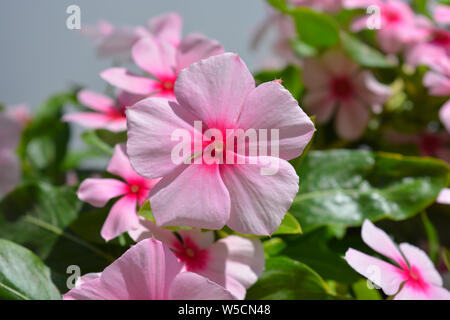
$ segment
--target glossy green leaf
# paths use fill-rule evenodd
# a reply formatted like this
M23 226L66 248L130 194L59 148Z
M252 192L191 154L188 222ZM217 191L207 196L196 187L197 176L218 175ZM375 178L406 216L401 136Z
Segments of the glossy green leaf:
M7 240L0 239L0 299L23 300L37 299L39 300L60 299L61 297L58 290L52 282L50 276L50 271L39 258L26 248Z
M247 292L246 298L250 300L281 300L324 299L332 299L333 297L327 285L324 281L317 273L307 266L297 261L284 257L273 257L266 260L265 270L258 280Z
M273 256L277 255L286 247L286 243L281 238L277 237L273 237L263 242L263 246L266 256Z
M395 66L395 63L388 59L385 55L362 42L359 39L344 32L341 32L341 41L342 47L347 54L355 61L359 63L360 65L368 67L389 68Z
M271 81L277 80L281 80L284 87L297 99L301 93L303 89L302 77L299 69L293 66L288 66L281 70L265 70L256 74L254 76L258 84Z
M289 212L294 215L302 226L303 232L307 232L324 225L347 227L361 225L366 218L375 221L386 218L394 220L404 220L417 214L433 203L441 189L447 186L449 178L449 166L442 161L430 158L408 157L395 154L379 153L360 150L333 150L331 151L313 151L309 153L301 164L298 171L300 178L300 191L294 200Z
M368 285L369 280L364 279L366 280L361 280L357 282L352 285L353 292L354 292L357 299L360 300L382 300L382 297L379 291L373 287L373 284L371 288Z
M333 46L339 42L339 26L331 17L308 8L300 7L290 11L290 13L294 19L296 27L300 40L313 47L318 47L320 48Z
M301 227L296 218L294 217L288 212L283 219L279 228L275 231L273 235L288 234L297 234L302 233Z
M274 8L280 11L281 12L288 12L288 8L287 5L286 0L267 0L268 3Z
M444 262L448 270L450 270L450 250L446 248L444 248L443 256L444 258Z

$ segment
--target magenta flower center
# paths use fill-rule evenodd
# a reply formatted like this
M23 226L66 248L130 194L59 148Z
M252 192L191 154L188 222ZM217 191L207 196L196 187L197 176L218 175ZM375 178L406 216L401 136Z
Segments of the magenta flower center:
M209 253L207 249L200 249L194 241L188 237L184 237L183 242L177 241L174 246L174 253L180 261L184 263L187 271L196 271L203 270L206 266L208 262L209 257Z
M332 94L334 98L342 100L346 100L352 97L354 90L353 91L353 86L350 80L347 76L343 76L341 77L337 77L331 80L330 85Z
M403 270L404 272L404 278L408 285L416 289L416 290L420 290L424 291L428 288L428 284L424 280L421 275L419 271L416 267L412 266L410 267L412 268L407 268Z
M402 18L398 11L395 10L388 7L385 7L383 11L382 12L384 19L388 24L393 24L398 22L402 20Z
M165 94L173 94L174 90L175 80L176 82L176 76L174 77L170 77L159 79L160 81L157 88L160 93Z
M440 138L435 135L431 134L426 134L421 137L420 144L420 148L424 156L434 156L438 152L441 147L442 142Z
M135 185L131 185L130 187L130 191L131 193L135 193L135 194L139 192L140 191L140 187L139 186L134 184Z
M431 36L430 43L431 43L438 46L445 47L450 46L450 33L445 30L441 30L437 29L438 30L434 30Z

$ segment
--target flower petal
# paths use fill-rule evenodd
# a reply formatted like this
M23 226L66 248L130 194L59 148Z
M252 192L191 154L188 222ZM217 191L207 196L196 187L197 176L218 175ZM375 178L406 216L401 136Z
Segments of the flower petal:
M128 157L126 153L126 146L123 144L117 144L114 149L113 157L111 158L107 168L107 171L124 179L129 182L131 181L144 179L143 177L137 174L134 170L131 165Z
M439 117L441 121L445 127L448 132L450 132L450 100L448 100L441 108L439 112Z
M135 195L129 194L121 198L113 205L103 226L101 232L101 236L107 241L112 239L127 231L137 228L139 224L139 219L136 211L137 199Z
M158 226L180 226L195 227L209 229L221 229L229 219L230 209L230 196L220 176L218 165L200 165L192 164L187 166L181 165L173 172L164 177L152 190L150 194L150 201L154 217Z
M20 140L21 134L21 126L20 122L14 120L4 115L0 115L0 150L8 149L13 150L18 146Z
M105 95L89 90L81 90L77 96L80 103L102 113L107 113L114 109L115 105L114 101L109 97Z
M299 106L298 103L292 96L283 86L276 82L272 81L261 84L248 95L236 126L243 129L267 129L269 134L272 128L278 131L279 137L276 142L279 152L279 157L287 160L295 158L301 154L311 138L315 130L314 125L307 115L303 111ZM267 155L271 155L271 140L269 137ZM258 150L258 145L254 146L250 145ZM261 144L261 141L256 142Z
M164 229L159 227L154 223L150 221L143 217L139 217L139 225L132 230L127 232L134 241L139 242L145 239L153 237L158 240L163 242L167 246L172 249L175 248L175 244L179 242L178 238L176 237L172 231Z
M182 34L182 20L181 16L177 13L168 13L166 14L160 15L148 21L148 26L150 31L157 39L161 41L165 41L170 43L176 47L180 42Z
M228 291L224 288L205 278L195 273L189 272L183 272L178 274L174 280L170 289L170 298L173 300L235 300L236 298Z
M106 179L90 178L83 181L78 189L77 194L79 199L92 205L97 207L101 207L105 206L108 201L113 198L125 194L128 190L128 186L124 182L114 179Z
M213 244L215 239L215 235L213 231L208 231L204 232L199 229L195 228L191 230L178 230L177 233L181 236L183 240L188 238L197 245L198 249L203 250L201 249L205 249L209 247Z
M8 150L0 150L0 198L12 191L20 182L21 175L20 160L17 155L13 152Z
M331 98L328 91L321 89L311 90L304 96L303 100L303 104L310 115L314 115L315 119L318 124L323 124L329 121L335 110L336 102L335 100Z
M210 39L200 34L191 34L180 42L176 55L177 67L178 72L194 63L212 56L220 54L224 52L222 45L218 41Z
M63 121L75 123L84 127L96 129L106 129L114 131L122 131L126 130L126 121L125 117L122 119L118 119L105 114L98 113L92 112L81 112L77 113L67 114L63 116Z
M436 200L438 203L445 204L450 204L450 188L446 188L441 190Z
M240 57L236 54L228 53L224 53L193 64L179 72L177 80L175 83L175 95L179 103L182 107L186 108L193 114L197 116L197 120L201 120L210 128L214 128L219 124L227 126L235 123L241 111L241 109L246 97L255 86L253 77Z
M298 185L299 179L293 167L286 161L282 159L271 157L263 157L253 158L247 157L242 161L246 164L223 165L221 169L221 175L231 197L231 207L230 218L227 225L235 231L246 234L265 235L269 235L276 231L280 224L285 214L290 207L294 198L298 191ZM267 169L267 175L263 175L264 168ZM243 158L237 154L236 158ZM253 164L249 161L256 162ZM270 163L271 169L268 168Z
M100 74L103 79L112 85L135 94L147 95L157 90L157 81L147 78L136 75L130 72L123 68L111 68L104 71Z
M366 128L370 118L370 112L366 106L357 100L353 99L346 102L341 102L338 109L335 121L335 125L337 133L343 138L350 140L355 140L362 136Z
M430 71L425 74L423 78L423 82L424 86L428 87L431 95L444 96L450 95L450 78L444 76L444 75L431 71Z

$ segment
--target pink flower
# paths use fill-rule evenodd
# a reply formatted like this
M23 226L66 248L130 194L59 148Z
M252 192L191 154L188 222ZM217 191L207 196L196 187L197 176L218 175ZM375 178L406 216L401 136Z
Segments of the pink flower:
M440 5L436 5L434 9L434 18L438 23L443 24L445 25L450 24L450 6L442 4Z
M428 56L423 59L428 66L432 69L426 73L423 79L423 84L428 88L431 95L440 96L450 96L450 56L444 57Z
M229 291L238 299L244 299L247 288L254 284L263 271L265 261L263 248L261 244L260 240L240 237L232 235L214 242L214 231L204 232L196 229L190 230L176 230L180 238L175 236L174 232L157 227L155 224L143 218L140 218L140 227L128 233L136 242L153 236L161 241L171 249L183 265L183 269L203 276L225 288Z
M150 191L157 182L157 180L146 179L138 175L131 167L123 146L117 145L107 169L109 173L119 176L125 180L125 182L115 179L104 179L90 178L83 181L80 186L77 193L79 199L97 207L104 207L110 199L120 196L121 197L112 207L101 231L102 237L107 241L111 240L122 233L133 229L139 227L139 220L136 209L137 204L142 205L148 197Z
M100 129L105 129L117 132L126 130L126 120L125 113L126 107L131 106L145 97L132 94L125 91L119 91L116 102L109 97L89 90L83 90L78 93L78 99L82 104L87 106L97 112L83 112L68 114L63 117L63 121L73 122L89 128Z
M380 46L386 53L397 53L406 45L424 38L426 31L421 27L420 23L421 19L418 19L411 8L407 4L402 1L394 0L380 1L382 0L345 0L344 4L346 8L367 8L372 5L378 6L380 12L380 27L377 31L377 39ZM355 20L352 25L352 30L355 32L368 28L371 19L374 19L373 15L366 15Z
M129 57L131 48L138 40L146 37L152 35L159 40L168 42L177 46L181 38L182 20L180 16L176 13L168 13L156 17L148 21L147 27L136 27L122 26L116 27L105 21L100 21L96 27L89 26L83 27L81 33L93 39L97 47L97 52L100 57L112 57L121 59Z
M370 256L351 248L346 252L345 258L352 268L367 278L382 289L386 295L390 296L395 295L395 300L422 300L426 299L441 300L446 300L450 299L450 293L446 289L442 288L442 278L436 270L432 262L424 252L420 249L407 243L401 243L398 248L385 232L373 225L369 220L365 220L362 227L362 239L372 249L391 260L394 264Z
M304 82L308 91L304 98L304 104L311 114L315 115L317 123L322 124L328 122L336 109L335 125L337 134L341 137L350 140L358 139L364 132L370 119L371 109L375 111L379 111L391 93L389 87L379 83L369 71L360 70L357 64L349 60L344 54L339 51L332 50L327 52L321 58L310 58L305 60L303 74Z
M342 1L344 0L287 0L292 4L298 6L305 6L314 8L322 11L331 12L331 13L339 11L342 7Z
M179 71L193 63L214 55L219 54L223 52L223 48L217 41L209 39L199 34L193 34L182 40L177 48L168 42L162 41L150 36L142 39L133 46L132 51L132 55L135 62L140 68L149 73L156 79L148 77L144 77L130 73L125 68L111 68L106 70L101 73L102 77L111 84L126 91L136 94L145 95L153 95L159 97L174 99L174 85Z
M22 129L21 124L13 119L4 112L0 114L0 189L0 198L1 198L13 190L20 180L21 174L20 165L20 161L15 151L19 143Z
M20 105L8 106L5 110L5 115L10 118L20 123L22 128L26 127L32 120L33 118L30 111L28 106L24 104L18 104Z
M256 88L253 77L238 55L226 53L193 64L179 73L175 86L176 102L158 98L145 99L127 110L128 130L128 153L132 164L138 173L149 178L164 177L150 193L150 201L154 217L158 226L187 226L210 229L220 229L226 224L236 231L248 234L268 235L276 231L298 190L298 177L293 168L286 160L298 157L313 135L314 126L292 95L278 83L274 81L262 84ZM245 151L232 149L234 139L230 139L231 143L226 142L226 132L234 128L244 131L251 129L279 129L279 143L271 144L267 137L263 139L271 150L279 146L279 156L249 155ZM172 139L173 133L180 130L190 133L194 140L199 139L205 144L199 146L201 155L208 156L206 148L213 149L210 155L215 161L211 164L204 163L179 164L172 160L172 151L181 143ZM273 175L261 175L261 169L266 168L269 161L279 166ZM224 158L240 161L235 164L217 164ZM201 121L205 127L194 129L194 121ZM194 161L204 158L197 153L194 145ZM191 152L192 145L187 145ZM216 131L211 137L211 131Z
M97 274L89 274L82 277L75 287L63 296L63 300L230 300L235 298L227 290L211 281L195 273L183 271L182 266L170 249L155 239L146 239L133 246L101 273Z

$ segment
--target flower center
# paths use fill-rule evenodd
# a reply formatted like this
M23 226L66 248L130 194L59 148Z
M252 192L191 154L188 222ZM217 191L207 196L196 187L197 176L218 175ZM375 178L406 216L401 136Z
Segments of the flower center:
M441 147L441 139L435 135L431 134L425 134L425 135L421 137L420 144L420 148L422 151L423 155L428 156L433 156L438 152Z
M399 13L398 12L394 10L389 8L385 8L384 12L384 16L387 22L390 23L395 23L401 20L401 17Z
M337 77L332 80L330 84L332 93L335 98L344 100L348 99L352 96L353 92L353 86L351 82L348 78L349 77Z
M450 33L445 30L436 30L432 33L430 42L433 44L438 45L436 46L446 47L450 45Z
M203 270L208 262L209 256L208 250L204 249L200 249L194 241L190 237L186 236L183 238L183 242L177 241L174 246L174 253L181 262L185 264L187 271L194 271Z
M140 189L141 188L137 185L131 185L130 189L131 193L138 193Z
M168 81L164 81L162 85L165 90L172 90L174 86L172 82Z

